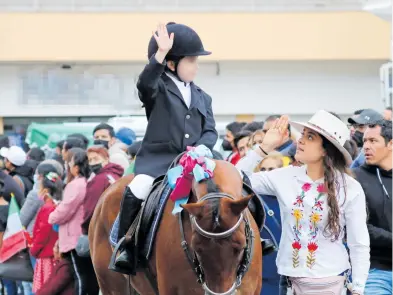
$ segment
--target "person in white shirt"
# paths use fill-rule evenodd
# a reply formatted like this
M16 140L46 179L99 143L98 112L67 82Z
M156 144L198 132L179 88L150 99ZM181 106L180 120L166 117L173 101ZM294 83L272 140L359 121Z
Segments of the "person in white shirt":
M255 193L278 196L282 222L282 236L276 262L279 274L288 277L292 289L297 295L318 291L322 294L341 294L344 288L347 271L351 269L352 275L352 294L363 294L370 265L369 235L366 222L367 218L365 196L361 185L346 172L352 158L342 145L350 138L350 133L346 125L333 115L325 111L318 111L307 123L291 122L291 126L303 132L297 144L296 160L304 164L300 167L290 166L267 172L252 173L256 165L273 150L282 144L288 125L288 117L284 116L277 120L274 125L266 134L262 143L253 150L237 164L237 168L247 173ZM343 241L346 233L349 255Z

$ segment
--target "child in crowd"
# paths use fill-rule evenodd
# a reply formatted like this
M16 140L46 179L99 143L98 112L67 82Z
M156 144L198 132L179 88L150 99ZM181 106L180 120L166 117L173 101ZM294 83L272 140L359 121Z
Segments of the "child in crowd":
M33 231L32 245L30 245L30 251L32 255L38 259L35 266L33 282L33 292L35 293L40 290L40 289L51 275L54 263L54 256L53 249L55 244L58 239L58 234L53 230L52 226L48 221L49 216L55 209L57 201L61 200L62 196L62 181L58 174L54 172L50 172L44 176L39 184L38 197L44 201L44 204L38 212L36 222Z
M63 258L59 250L58 242L57 241L53 249L55 261L56 261L54 266L50 277L38 292L35 293L35 295L75 295L74 284L74 279L72 271L72 267L68 260Z

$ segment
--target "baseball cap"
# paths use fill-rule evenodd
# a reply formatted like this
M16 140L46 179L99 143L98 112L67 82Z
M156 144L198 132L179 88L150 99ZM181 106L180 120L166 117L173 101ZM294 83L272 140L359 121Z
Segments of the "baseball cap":
M133 130L129 128L123 127L122 129L121 127L115 135L115 137L125 144L128 145L130 145L135 141L136 137L136 136Z
M25 164L27 157L27 156L23 149L17 146L11 146L10 148L3 147L0 151L0 155L5 158L14 165L17 166L21 166Z
M348 123L351 124L367 125L371 124L375 124L377 121L382 120L383 120L383 115L378 112L372 109L364 109L359 115L355 116L352 117L348 119Z

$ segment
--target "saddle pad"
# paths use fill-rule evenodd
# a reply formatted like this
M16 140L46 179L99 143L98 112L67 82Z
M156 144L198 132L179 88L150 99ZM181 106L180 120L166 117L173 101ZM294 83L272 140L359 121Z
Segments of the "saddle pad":
M166 185L160 197L159 203L155 211L154 218L151 226L150 227L147 235L142 246L140 248L142 252L141 254L147 259L149 259L154 244L154 240L158 229L160 224L160 220L161 220L165 205L170 195L171 190L169 186ZM118 239L119 219L119 215L118 215L112 227L109 238L110 244L114 247L116 246Z
M118 214L112 227L109 238L110 244L114 247L116 246L118 239L119 221L119 214Z
M159 203L155 211L155 216L151 225L144 243L143 247L141 248L142 252L141 254L148 260L150 257L153 247L155 239L156 234L158 230L160 223L167 201L169 198L171 191L170 187L166 184L164 189L160 197Z

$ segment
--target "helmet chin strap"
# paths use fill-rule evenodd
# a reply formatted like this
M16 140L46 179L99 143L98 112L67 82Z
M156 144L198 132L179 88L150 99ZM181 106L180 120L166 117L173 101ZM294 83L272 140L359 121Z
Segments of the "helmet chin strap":
M175 77L175 78L181 82L186 86L187 83L180 78L178 74L178 68L180 61L183 57L171 57L169 60L174 62L175 70L171 70L168 66L167 64L166 69L166 70Z

